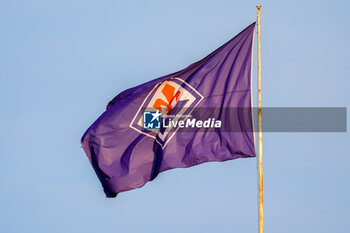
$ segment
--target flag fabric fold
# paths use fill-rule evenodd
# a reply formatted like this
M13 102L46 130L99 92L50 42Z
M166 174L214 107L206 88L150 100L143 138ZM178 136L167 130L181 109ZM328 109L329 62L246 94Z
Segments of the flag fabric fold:
M252 49L255 23L253 23L228 42L203 59L182 70L150 81L122 92L110 101L105 112L90 126L81 139L82 146L100 181L107 197L114 197L121 192L141 187L147 182L156 178L159 173L169 169L192 166L211 161L222 161L240 158L255 157L255 149L253 129L251 86ZM179 122L183 120L186 127L174 126L172 122ZM168 122L160 120L167 117L173 117Z

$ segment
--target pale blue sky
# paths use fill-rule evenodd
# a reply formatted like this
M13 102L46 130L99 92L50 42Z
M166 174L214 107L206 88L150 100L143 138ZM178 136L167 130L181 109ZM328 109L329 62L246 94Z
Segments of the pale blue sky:
M257 176L255 159L242 159L219 163L209 163L186 169L176 169L163 173L153 182L146 184L143 188L123 193L114 199L106 199L99 182L80 145L80 138L89 125L103 112L108 101L122 90L180 69L200 59L231 38L256 19L256 3L262 3L262 65L263 105L268 107L283 106L349 107L350 95L349 1L227 1L223 0L133 1L28 1L2 0L0 10L0 79L0 144L2 154L0 158L0 232L9 233L94 233L98 232L143 233L176 233L181 232L202 233L257 232ZM265 229L270 233L321 232L350 232L349 220L350 155L348 147L350 138L348 133L264 133Z

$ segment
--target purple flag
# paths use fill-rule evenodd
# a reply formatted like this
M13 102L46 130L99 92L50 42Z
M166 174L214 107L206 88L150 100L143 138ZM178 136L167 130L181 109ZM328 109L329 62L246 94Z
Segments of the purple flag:
M124 91L108 103L107 109L88 129L82 137L81 143L103 187L107 197L114 197L121 192L141 187L147 182L154 179L159 173L172 168L188 167L211 161L224 161L238 158L255 157L255 149L253 129L251 86L251 67L253 38L255 23L253 23L232 39L203 59L180 71L156 79Z

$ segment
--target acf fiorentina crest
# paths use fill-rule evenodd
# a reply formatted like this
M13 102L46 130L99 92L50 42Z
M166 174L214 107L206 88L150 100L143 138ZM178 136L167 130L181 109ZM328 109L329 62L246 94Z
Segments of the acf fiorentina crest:
M154 120L158 117L170 115L176 120L181 117L185 119L188 117L204 97L189 84L180 78L175 77L157 84L149 93L144 100L131 122L130 127L138 132L155 139L155 140L163 149L176 133L178 129L172 129L172 127L163 128L159 127L153 128L143 128L148 113L152 114L149 119ZM176 112L173 111L176 106Z

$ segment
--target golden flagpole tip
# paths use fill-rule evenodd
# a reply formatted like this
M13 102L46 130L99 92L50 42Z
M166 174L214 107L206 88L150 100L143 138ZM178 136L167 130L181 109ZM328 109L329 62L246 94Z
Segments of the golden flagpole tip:
M261 5L258 5L256 6L258 10L259 9L261 8Z

